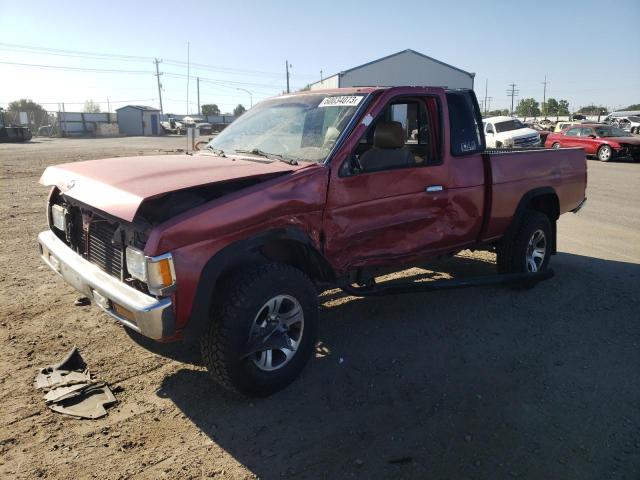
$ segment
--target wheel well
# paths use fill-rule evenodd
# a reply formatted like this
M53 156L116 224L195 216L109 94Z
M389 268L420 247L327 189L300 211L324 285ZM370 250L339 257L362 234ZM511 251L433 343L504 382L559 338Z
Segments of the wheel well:
M533 197L527 204L527 209L534 210L541 212L548 216L550 221L553 223L559 218L559 201L557 195L554 193L548 193Z
M261 255L268 260L288 264L304 272L315 282L324 282L333 280L335 277L334 272L324 257L311 246L296 240L288 239L274 239L264 244L258 249Z
M329 263L304 235L290 232L288 236L279 231L272 231L238 243L228 247L210 259L203 270L198 285L189 322L185 334L185 339L198 339L207 324L211 305L222 292L220 287L225 285L229 277L239 270L252 265L269 262L278 262L290 265L304 272L316 284L325 284L335 282L335 274Z

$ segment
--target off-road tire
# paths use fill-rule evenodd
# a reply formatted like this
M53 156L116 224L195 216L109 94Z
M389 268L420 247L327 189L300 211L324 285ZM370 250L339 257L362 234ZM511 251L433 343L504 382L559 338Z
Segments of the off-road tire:
M201 341L201 351L203 362L214 380L224 388L233 392L252 397L266 397L286 387L300 374L315 349L317 334L318 300L315 286L308 276L301 271L289 265L277 263L269 263L246 268L224 279L225 286L214 295L209 325ZM277 370L269 372L261 370L255 365L250 357L240 358L248 342L251 325L263 304L275 295L288 295L294 297L301 305L304 315L304 332L299 346L293 358L285 365Z
M526 255L528 244L534 233L538 230L542 230L546 238L546 248L545 257L539 270L545 270L548 266L551 254L552 230L551 223L547 215L537 211L531 210L527 210L523 215L516 230L510 234L505 235L500 241L497 247L497 269L500 274L517 273L527 273L526 259Z

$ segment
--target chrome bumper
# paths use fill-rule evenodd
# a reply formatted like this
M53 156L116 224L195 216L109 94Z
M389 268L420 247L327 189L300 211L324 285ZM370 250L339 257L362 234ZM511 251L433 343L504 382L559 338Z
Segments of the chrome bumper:
M134 289L108 274L76 253L63 242L52 232L48 230L41 232L38 236L41 257L49 267L63 277L66 282L93 300L96 305L127 327L136 331L149 338L156 339L172 336L175 332L175 323L172 303L169 298L156 298ZM114 310L116 304L128 311L130 319L125 317Z

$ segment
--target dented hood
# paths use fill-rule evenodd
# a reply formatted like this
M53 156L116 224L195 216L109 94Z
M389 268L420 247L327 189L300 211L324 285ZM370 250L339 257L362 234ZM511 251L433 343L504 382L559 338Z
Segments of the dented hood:
M195 155L170 155L125 157L70 163L47 167L39 182L47 186L56 186L66 195L86 204L127 221L132 221L139 207L145 200L183 189L239 179L285 173L303 167L288 165L282 162L263 163L235 158L226 158L205 154Z

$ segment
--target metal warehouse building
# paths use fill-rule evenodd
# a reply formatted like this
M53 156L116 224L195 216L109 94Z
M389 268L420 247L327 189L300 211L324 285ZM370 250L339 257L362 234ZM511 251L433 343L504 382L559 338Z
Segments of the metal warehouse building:
M451 88L473 88L475 73L471 73L445 63L413 50L408 49L341 72L310 85L311 90L347 87L370 86L439 86Z
M160 135L160 110L153 107L134 105L127 105L116 110L117 114L117 120L119 128L119 133L132 136L139 136Z

